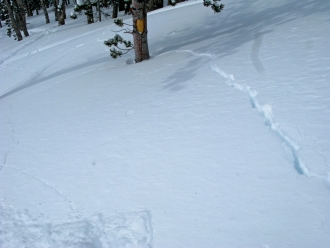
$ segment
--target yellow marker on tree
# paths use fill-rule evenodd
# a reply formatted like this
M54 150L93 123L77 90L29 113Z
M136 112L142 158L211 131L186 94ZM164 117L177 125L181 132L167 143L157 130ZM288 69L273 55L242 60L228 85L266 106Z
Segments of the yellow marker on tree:
M145 26L145 20L137 19L136 23L136 27L139 34L143 34Z

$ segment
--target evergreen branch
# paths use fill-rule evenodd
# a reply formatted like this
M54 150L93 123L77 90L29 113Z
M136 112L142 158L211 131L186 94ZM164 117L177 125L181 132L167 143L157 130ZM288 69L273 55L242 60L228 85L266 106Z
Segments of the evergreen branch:
M207 7L211 6L211 8L215 11L213 12L218 13L222 11L224 7L224 4L219 4L218 2L222 1L220 0L213 0L213 4L211 1L212 0L204 0L203 3L205 7Z
M103 42L105 43L104 44L109 47L110 47L110 56L115 59L118 57L120 57L124 54L128 53L130 50L134 49L134 46L131 41L127 41L123 39L120 35L117 34L114 36L115 37ZM122 48L118 45L124 45L125 47L126 48ZM124 53L121 51L125 51Z
M122 25L134 26L130 24L128 24L123 22L123 19L118 19L114 20L114 22L117 26L122 27L124 26Z
M129 34L133 34L133 31L129 29L120 29L122 30L114 31L116 30L111 30L111 31L116 33L121 32L128 33Z
M114 49L116 48L111 48L110 51L110 56L115 59L118 57L120 57L125 54L129 52L131 49L130 49L123 53L124 52Z

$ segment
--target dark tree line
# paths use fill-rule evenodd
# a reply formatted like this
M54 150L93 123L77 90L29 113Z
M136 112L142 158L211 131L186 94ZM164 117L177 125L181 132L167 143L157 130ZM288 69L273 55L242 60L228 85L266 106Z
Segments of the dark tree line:
M39 11L42 9L44 13L45 17L46 23L50 22L48 13L47 8L51 7L53 3L48 0L0 0L0 28L2 28L2 22L4 22L7 27L7 34L9 37L14 36L15 40L19 41L23 39L22 32L25 37L29 36L28 32L27 27L26 17L34 16L34 14L39 15Z
M21 31L22 31L25 37L29 36L29 34L27 30L26 23L25 7L22 1L23 0L5 0L1 1L1 14L0 12L1 21L4 21L8 28L7 29L7 35L10 36L12 35L19 41L23 39L23 37ZM13 30L15 32L13 35Z
M128 25L132 28L123 28L122 31L133 35L133 43L125 40L118 34L103 43L110 48L110 53L111 57L116 58L128 52L133 49L135 50L135 61L140 62L150 58L148 46L147 12L163 7L163 0L74 0L78 2L74 6L74 12L69 16L75 20L82 12L86 15L88 24L94 23L96 20L101 21L101 14L108 18L109 14L103 12L101 8L113 7L112 18L116 18L118 14L118 10L120 11L125 9L125 14L132 14L132 24L123 23L122 19L115 20L115 24L121 27ZM27 37L29 34L26 25L26 16L32 16L35 12L38 16L40 8L44 12L46 23L50 22L47 8L53 6L55 21L58 21L58 25L64 25L66 17L66 6L70 4L70 0L0 0L0 27L2 27L1 21L5 21L8 36L13 36L19 41L23 39L22 33ZM223 10L224 5L219 3L222 0L203 0L204 7L211 7L216 14ZM174 5L185 0L168 0L168 5Z

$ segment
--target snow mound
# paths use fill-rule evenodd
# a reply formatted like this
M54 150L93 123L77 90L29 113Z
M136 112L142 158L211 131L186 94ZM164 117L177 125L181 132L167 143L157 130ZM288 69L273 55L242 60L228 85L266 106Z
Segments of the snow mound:
M27 247L39 247L58 248L62 247L71 248L100 248L104 247L115 248L119 247L132 248L148 248L152 247L152 238L151 215L149 211L145 210L122 214L116 214L109 217L106 217L101 214L96 214L87 219L75 220L62 223L50 223L44 220L44 216L33 216L27 211L20 212L17 209L0 204L0 247L14 248Z

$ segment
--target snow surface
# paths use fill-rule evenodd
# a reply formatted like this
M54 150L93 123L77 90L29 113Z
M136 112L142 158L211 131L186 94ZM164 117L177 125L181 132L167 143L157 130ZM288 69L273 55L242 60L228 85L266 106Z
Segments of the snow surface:
M5 27L0 30L0 247L165 247L330 247L330 55L329 51L330 29L330 2L322 0L290 0L266 1L222 0L226 7L221 14L213 14L211 8L204 8L201 1L190 1L151 12L148 18L149 42L152 59L134 65L133 52L113 61L103 41L113 36L116 29L111 18L91 25L86 24L84 15L76 20L66 19L66 26L59 26L53 21L46 26L42 15L28 18L30 36L19 43L7 38Z

